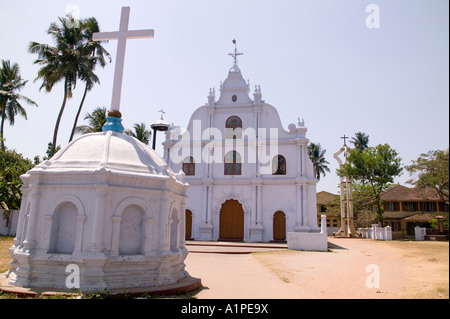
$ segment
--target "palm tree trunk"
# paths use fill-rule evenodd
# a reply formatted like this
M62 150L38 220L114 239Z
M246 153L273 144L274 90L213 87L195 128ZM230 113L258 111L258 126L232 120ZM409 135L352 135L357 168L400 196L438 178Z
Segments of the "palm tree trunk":
M6 101L3 102L5 102L2 108L2 114L1 127L0 134L1 148L4 152L5 151L4 138L4 122L6 118Z
M49 157L52 157L54 155L56 148L57 136L59 128L60 121L65 108L66 103L67 99L67 79L65 79L64 86L64 96L63 103L61 107L60 111L58 115L54 131L53 140L51 150L51 154L50 152Z
M88 84L86 84L83 96L78 110L76 115L72 130L69 140L69 144L71 142L74 136L77 124L78 119L81 112L82 107L84 103L86 95L87 95L88 88Z
M1 148L4 152L5 150L4 139L3 135L4 131L4 123L6 115L6 110L3 110L2 118L1 123L0 139L1 143Z

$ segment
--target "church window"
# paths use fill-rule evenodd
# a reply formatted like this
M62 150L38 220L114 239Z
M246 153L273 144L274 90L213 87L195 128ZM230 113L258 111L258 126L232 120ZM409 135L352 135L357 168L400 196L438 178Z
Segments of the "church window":
M193 157L189 157L186 157L183 162L182 169L186 176L194 176L195 174L195 163Z
M237 101L237 96L235 95L232 96L232 101L235 102Z
M241 157L239 153L235 151L231 151L227 153L225 157L224 172L225 175L241 175Z
M286 161L285 157L281 155L278 155L274 157L272 163L272 169L273 175L286 175Z
M239 117L235 116L230 116L226 121L226 138L229 139L238 139L242 138L242 121Z

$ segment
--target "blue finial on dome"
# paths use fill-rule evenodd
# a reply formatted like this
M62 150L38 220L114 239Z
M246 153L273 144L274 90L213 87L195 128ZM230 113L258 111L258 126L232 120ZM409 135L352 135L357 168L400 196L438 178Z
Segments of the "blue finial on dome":
M107 121L102 127L102 131L113 131L121 133L123 133L124 129L123 125L121 123L122 121L121 116L121 112L112 110L108 112Z

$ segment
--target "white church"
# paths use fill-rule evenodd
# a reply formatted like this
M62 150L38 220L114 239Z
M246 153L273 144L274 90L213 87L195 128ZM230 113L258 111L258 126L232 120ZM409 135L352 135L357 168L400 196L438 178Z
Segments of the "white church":
M164 159L174 172L183 171L185 175L185 181L190 185L188 189L185 216L187 239L215 241L219 240L253 242L286 241L288 232L316 233L320 231L317 225L316 204L316 181L313 171L313 165L307 153L306 128L302 119L284 129L276 108L262 100L261 86L256 86L251 98L249 82L244 80L237 61L238 52L236 46L233 55L234 64L229 71L228 76L220 85L220 95L216 98L215 89L210 89L207 103L195 110L190 119L186 129L172 125L166 133L166 139L163 143L164 149Z

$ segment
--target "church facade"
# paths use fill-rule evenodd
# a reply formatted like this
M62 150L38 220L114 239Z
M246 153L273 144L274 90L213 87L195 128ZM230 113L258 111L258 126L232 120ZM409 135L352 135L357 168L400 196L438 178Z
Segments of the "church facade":
M305 121L298 119L298 124L290 124L286 131L283 127L277 109L262 99L261 87L255 86L252 98L250 96L250 84L245 81L237 64L237 50L235 50L233 67L229 71L228 76L220 85L220 95L216 97L215 89L210 89L207 103L196 110L192 115L186 129L172 125L166 133L166 139L163 143L164 149L164 159L174 172L183 171L185 175L185 181L190 185L187 192L186 211L186 238L198 240L227 240L253 242L286 241L288 232L318 232L316 213L316 181L313 171L313 165L307 153L307 143Z

